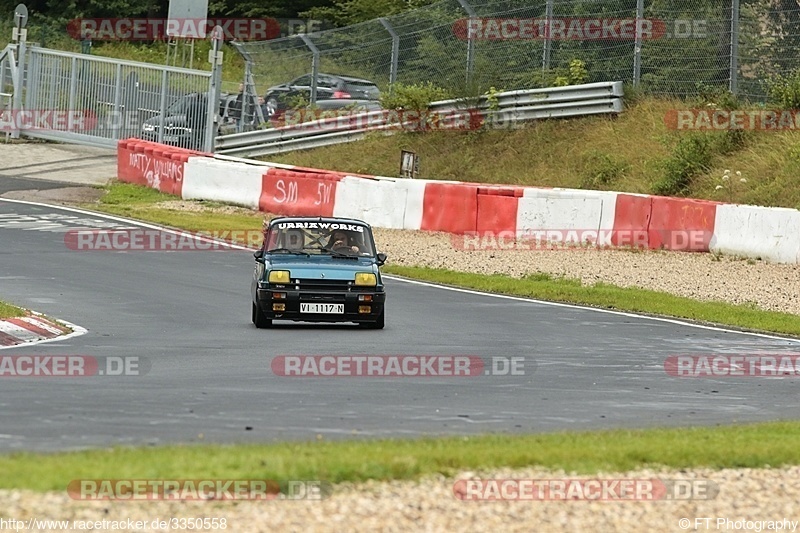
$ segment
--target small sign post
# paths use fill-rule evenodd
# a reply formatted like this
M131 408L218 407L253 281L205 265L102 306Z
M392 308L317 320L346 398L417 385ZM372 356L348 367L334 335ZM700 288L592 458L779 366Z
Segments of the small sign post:
M405 150L401 150L401 165L400 176L406 178L419 178L419 158L415 152Z

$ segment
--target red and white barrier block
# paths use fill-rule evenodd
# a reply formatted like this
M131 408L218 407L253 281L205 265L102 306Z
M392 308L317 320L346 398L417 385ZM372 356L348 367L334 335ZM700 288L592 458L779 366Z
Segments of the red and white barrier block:
M349 217L363 220L376 227L447 232L456 235L502 234L560 240L566 235L577 235L581 245L589 242L604 247L627 247L702 252L710 251L787 263L800 263L800 211L795 210L724 204L708 201L600 191L526 187L353 175L330 171L227 158L135 140L119 142L119 180L148 186L189 199L218 200L276 214Z

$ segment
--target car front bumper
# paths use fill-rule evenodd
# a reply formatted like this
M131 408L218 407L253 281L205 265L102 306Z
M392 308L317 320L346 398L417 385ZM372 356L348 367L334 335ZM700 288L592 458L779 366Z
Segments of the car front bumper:
M261 288L257 290L257 301L260 309L268 319L315 322L373 322L377 320L383 311L386 297L386 293L380 290L363 290L343 292L337 291L316 291L312 292L296 291L287 291L286 289ZM343 304L344 312L333 314L300 312L301 303L322 304ZM276 293L284 293L286 298L276 298L272 296ZM360 312L359 307L364 308L368 306L370 312ZM371 298L371 301L359 300L359 296ZM277 304L285 307L281 310L277 310L273 307Z

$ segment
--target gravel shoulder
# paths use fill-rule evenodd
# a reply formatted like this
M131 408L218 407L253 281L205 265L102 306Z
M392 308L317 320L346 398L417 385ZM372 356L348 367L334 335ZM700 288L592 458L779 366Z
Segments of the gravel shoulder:
M692 530L736 531L749 529L736 525L737 521L800 520L800 466L781 469L735 469L715 471L700 469L690 471L648 470L592 476L577 476L534 468L473 473L465 472L455 478L431 477L416 481L335 485L331 497L321 501L157 502L92 502L71 500L65 491L43 494L18 491L0 491L0 518L21 520L36 519L67 520L147 521L148 527L126 531L168 531L168 528L152 527L153 519L188 518L226 518L228 531L258 532L279 531L351 532L462 531L556 532L571 531L681 531L679 520L689 518ZM461 501L454 490L457 480L469 479L564 480L577 479L654 480L701 480L705 487L712 487L707 496L697 495L694 499L666 501ZM713 517L709 527L695 527L695 518ZM732 521L718 528L717 519Z

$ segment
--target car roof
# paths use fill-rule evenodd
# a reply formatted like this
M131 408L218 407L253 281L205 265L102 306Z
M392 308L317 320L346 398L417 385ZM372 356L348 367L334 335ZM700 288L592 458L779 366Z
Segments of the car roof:
M292 216L290 217L278 217L270 221L270 226L276 223L299 222L319 222L328 223L351 224L361 225L371 229L371 226L367 223L361 220L349 218L333 217L322 217L300 216Z
M366 79L354 77L344 76L336 76L338 77L345 81L350 82L363 82L375 85L375 82Z
M327 77L337 78L347 82L363 82L375 85L375 82L367 79L348 76L336 74L325 73L319 72L318 77L326 76ZM310 75L313 73L309 73L305 75Z

